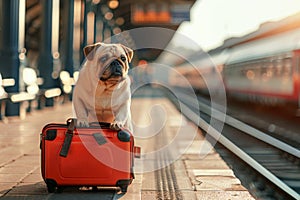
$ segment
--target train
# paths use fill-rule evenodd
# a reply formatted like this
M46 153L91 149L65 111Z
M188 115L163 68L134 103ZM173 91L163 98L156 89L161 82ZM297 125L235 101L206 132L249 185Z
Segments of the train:
M169 73L169 84L174 87L184 88L190 86L197 92L210 93L218 90L220 85L223 84L226 91L226 95L245 100L245 99L267 104L277 104L281 102L291 102L296 104L300 109L300 21L297 21L297 25L284 30L279 30L280 28L269 30L268 34L264 33L258 34L249 34L253 37L234 38L236 42L229 45L225 43L221 46L212 50L205 56L198 56L198 59L191 62L187 61L175 66L176 73ZM182 76L189 81L182 82L178 76ZM216 83L217 79L217 73L221 78L221 83Z

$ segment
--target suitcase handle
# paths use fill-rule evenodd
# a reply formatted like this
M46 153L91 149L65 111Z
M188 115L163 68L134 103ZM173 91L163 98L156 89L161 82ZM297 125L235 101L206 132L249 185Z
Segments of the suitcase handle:
M74 118L72 118L67 120L67 125L68 127L66 132L64 141L60 152L60 156L65 157L67 157L73 136L73 134L75 127L77 123L77 120Z
M102 128L110 128L110 126L111 124L107 122L92 122L91 121L90 126L100 126Z

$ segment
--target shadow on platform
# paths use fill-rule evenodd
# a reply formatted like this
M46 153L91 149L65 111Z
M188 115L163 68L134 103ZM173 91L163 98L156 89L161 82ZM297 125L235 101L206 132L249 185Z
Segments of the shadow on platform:
M67 200L74 199L78 200L95 199L99 200L100 199L119 199L124 196L124 193L118 193L117 194L118 190L111 188L103 188L99 187L93 190L89 188L69 187L65 187L61 192L51 193L47 193L47 188L44 182L40 182L36 183L22 183L16 186L9 190L0 191L0 194L6 193L4 196L0 197L1 199L10 200L16 200L20 199L33 200L39 199L40 200Z

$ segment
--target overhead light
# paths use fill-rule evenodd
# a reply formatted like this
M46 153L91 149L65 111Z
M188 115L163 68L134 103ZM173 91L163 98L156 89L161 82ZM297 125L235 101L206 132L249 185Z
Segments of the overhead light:
M113 30L114 35L115 34L117 34L121 33L121 29L119 27L115 27Z
M119 5L119 4L118 0L112 0L108 2L108 4L109 8L114 9L116 9Z
M38 94L39 90L39 88L37 84L31 84L33 85L29 85L26 89L29 94L33 94L34 95Z
M73 74L74 81L77 82L79 75L79 71L75 71Z
M2 86L6 87L10 86L14 86L15 85L15 81L14 78L5 78L7 79L2 79Z
M92 0L93 4L99 4L101 1L102 0Z
M107 12L104 16L105 19L107 20L111 20L113 17L113 13L111 12Z
M11 96L11 101L14 103L23 101L28 100L32 100L36 97L35 96L34 94L30 94L26 92L20 92L22 93L14 94Z
M116 24L120 26L124 24L125 21L124 18L120 17L119 16L116 20Z
M45 91L45 97L47 98L51 98L61 95L61 90L58 88L52 88L54 89L49 89Z
M53 58L56 59L58 59L60 56L59 52L54 52L53 54Z
M37 79L37 75L34 69L30 68L24 68L23 71L23 81L28 85L30 85L36 83Z
M61 71L60 74L60 78L63 84L65 84L69 83L70 77L70 76L69 72L65 71Z

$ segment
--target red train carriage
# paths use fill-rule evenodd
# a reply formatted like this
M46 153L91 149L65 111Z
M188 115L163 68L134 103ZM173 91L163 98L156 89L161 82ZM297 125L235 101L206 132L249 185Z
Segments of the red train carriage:
M291 31L286 32L240 45L235 46L230 50L231 54L225 65L223 72L223 77L227 92L236 95L246 95L258 99L266 101L290 101L297 102L299 99L300 81L299 83L300 49L300 29L296 29Z

